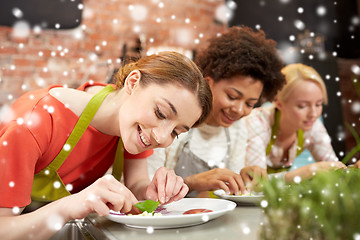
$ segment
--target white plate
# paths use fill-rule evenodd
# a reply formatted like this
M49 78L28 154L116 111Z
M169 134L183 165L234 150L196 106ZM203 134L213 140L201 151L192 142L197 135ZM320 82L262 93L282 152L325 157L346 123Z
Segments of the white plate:
M201 224L221 216L230 211L234 210L236 203L222 199L198 198L185 198L178 201L162 206L165 209L161 211L162 216L147 216L131 215L133 216L122 215L118 212L112 211L106 217L111 220L120 223L122 223L128 226L138 228L144 228L151 227L155 229L173 228L191 226ZM184 212L192 209L208 209L213 211L206 213L191 214L183 215Z
M215 190L213 193L217 196L223 199L225 199L233 201L240 203L250 203L255 204L259 202L265 196L261 193L253 196L235 195L230 195L226 194L224 190L220 189L219 190Z

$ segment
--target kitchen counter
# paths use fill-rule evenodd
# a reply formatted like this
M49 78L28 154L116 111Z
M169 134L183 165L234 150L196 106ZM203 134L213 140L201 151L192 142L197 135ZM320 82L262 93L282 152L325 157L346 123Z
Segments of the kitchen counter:
M261 208L254 206L238 206L234 210L222 216L208 222L199 225L188 227L169 229L155 229L151 232L148 233L146 229L140 229L128 227L122 224L111 221L104 217L93 215L89 217L90 221L105 234L107 238L111 240L120 239L135 239L139 240L144 239L149 240L154 239L158 240L179 239L184 240L188 239L205 240L227 239L225 240L238 239L245 239L249 240L258 239L260 229L260 225L263 220L264 216Z

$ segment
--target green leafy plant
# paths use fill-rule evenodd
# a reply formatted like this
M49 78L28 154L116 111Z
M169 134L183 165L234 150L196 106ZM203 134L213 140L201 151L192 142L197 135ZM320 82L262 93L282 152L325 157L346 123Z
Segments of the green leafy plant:
M319 239L323 240L356 239L360 238L360 169L354 168L345 169L333 170L326 172L318 172L311 180L304 180L297 184L295 183L288 185L282 180L274 178L267 182L263 182L264 201L260 204L264 209L266 219L261 229L261 239L274 239L279 240L286 239Z
M356 131L350 124L346 123L345 124L346 126L355 139L356 143L356 146L352 148L350 152L343 158L342 162L345 164L357 153L360 151L360 138L357 132Z
M138 202L137 204L133 205L138 208L141 212L145 212L145 211L149 213L151 213L155 211L159 204L159 202L158 201L148 200L144 200L146 201Z
M360 152L360 138L357 132L350 124L346 122L345 125L354 138L356 142L356 143L355 147L352 148L349 153L346 154L342 161L344 164L348 163L349 160L356 154ZM360 97L360 85L358 80L357 79L356 75L354 75L350 78L352 78L352 82L354 87L354 89L359 97Z

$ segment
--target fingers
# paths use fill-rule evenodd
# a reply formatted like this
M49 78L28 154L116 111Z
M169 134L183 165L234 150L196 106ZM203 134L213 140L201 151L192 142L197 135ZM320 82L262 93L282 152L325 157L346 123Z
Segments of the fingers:
M152 196L157 196L157 198L161 204L169 203L171 199L171 201L179 200L185 196L188 191L188 186L184 184L184 180L180 177L176 175L173 169L167 169L164 167L160 167L156 172L152 181L147 190L147 196L150 198L155 198Z
M172 190L171 187L168 191L168 186L167 184L166 198L170 198L167 201L168 202L171 197L172 198L175 196L180 196L185 189L186 191L186 193L181 197L179 197L179 199L184 198L187 193L189 188L188 187L184 182L183 178L180 177L175 175L174 182L174 186Z
M240 174L245 184L246 187L250 182L251 184L252 178L249 174L249 171L252 171L248 169L250 168L248 167L244 167L246 168L241 169Z
M225 185L226 183L229 189L230 193L233 193L237 195L239 194L239 190L241 193L245 193L245 185L240 175L235 173L234 173L230 175L224 175L225 179L222 181L225 181Z
M185 197L189 190L188 186L184 183L183 184L178 192L179 193L171 197L167 203L170 203L174 201L177 201Z
M117 181L114 177L108 175L99 179L94 183L84 190L79 193L77 201L83 203L87 210L85 208L86 213L95 212L102 216L107 215L111 209L115 211L119 211L123 213L129 212L138 201L129 189L127 189L124 185Z
M169 170L168 172L167 170L166 178L165 197L165 202L168 202L170 198L177 194L182 186L183 184L183 179L175 174L174 170Z
M257 166L254 166L254 178L263 178L268 179L268 177L267 173L265 169Z
M231 192L227 184L223 181L217 181L217 186L219 187L216 187L222 189L226 192L225 193L229 195L230 193L231 195ZM215 187L214 189L216 189Z
M159 202L162 204L166 203L165 202L165 189L167 178L167 169L163 167L160 167L156 172L154 176L153 182L155 185L158 198Z
M264 179L268 179L268 175L265 169L258 166L249 166L243 168L240 173L244 181L246 186L251 183L254 184L254 183L258 183L259 180L263 178Z
M245 184L243 180L240 175L238 175L235 177L236 183L237 181L237 186L238 186L241 193L244 194L246 190ZM234 191L234 192L237 196L239 193L238 191Z

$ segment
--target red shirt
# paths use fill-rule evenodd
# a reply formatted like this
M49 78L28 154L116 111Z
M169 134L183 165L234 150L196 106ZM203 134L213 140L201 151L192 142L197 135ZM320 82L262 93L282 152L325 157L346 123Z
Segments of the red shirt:
M75 125L79 117L75 114L62 103L48 93L51 88L61 86L53 86L30 92L22 96L14 103L8 116L0 125L0 207L23 207L29 204L34 174L39 172L51 163L60 151ZM80 191L105 174L114 161L118 137L104 134L89 125L82 137L59 169L58 172L65 185L70 183L73 187L72 193ZM151 155L154 151L150 150L136 155L131 155L125 151L125 158L141 159ZM83 90L91 84L86 83L77 89ZM95 83L91 85L106 85L99 83Z

